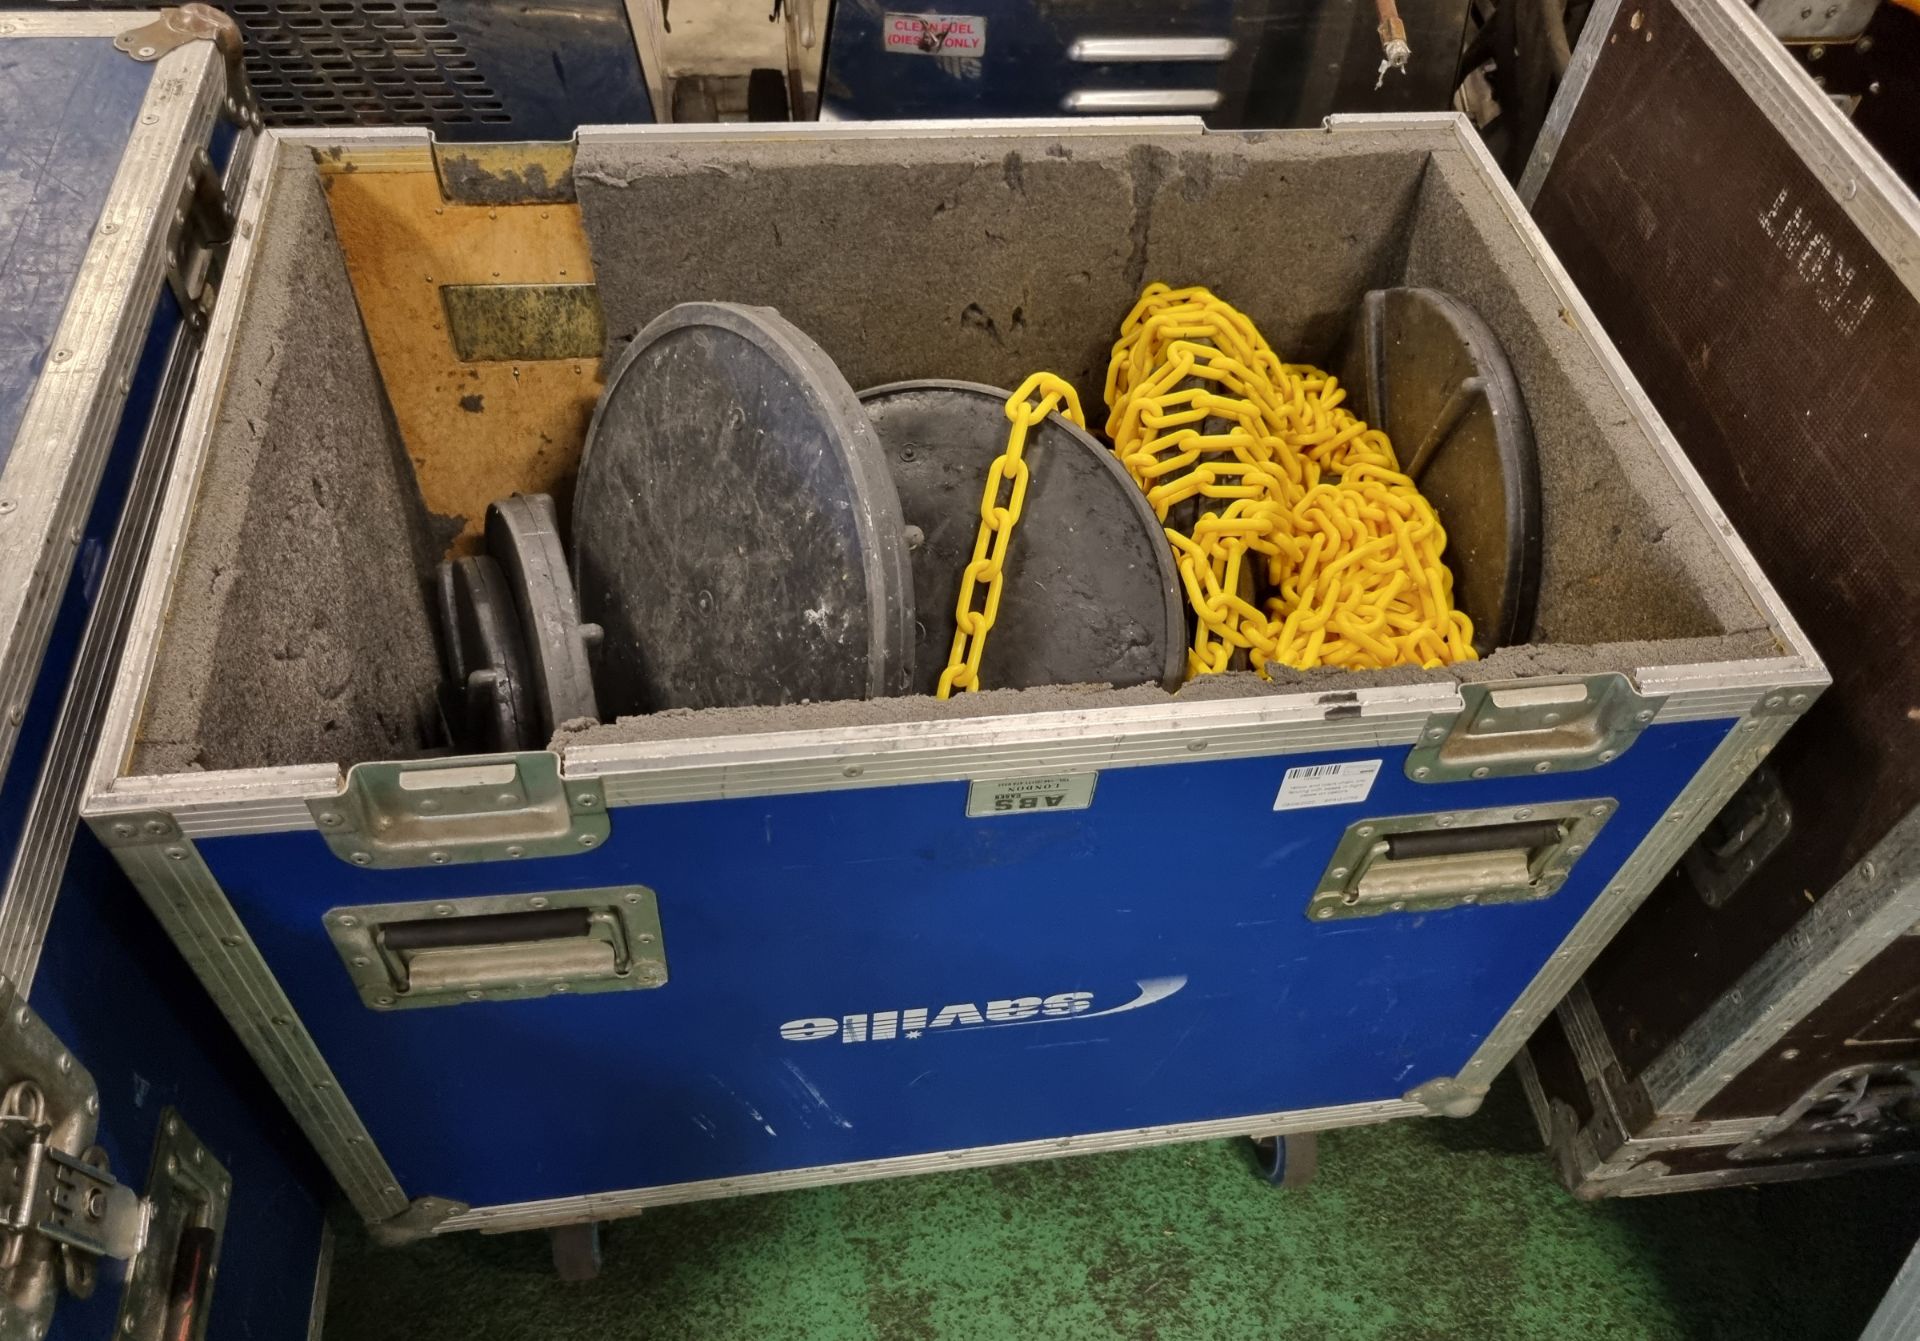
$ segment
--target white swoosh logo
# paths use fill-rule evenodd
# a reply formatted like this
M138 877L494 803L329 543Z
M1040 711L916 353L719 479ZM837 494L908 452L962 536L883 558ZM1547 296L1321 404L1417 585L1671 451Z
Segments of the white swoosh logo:
M1053 1023L1098 1018L1131 1011L1154 1004L1171 996L1183 988L1188 980L1186 974L1135 980L1140 994L1124 1004L1098 1011L1059 1015L1037 1015L1014 1020L988 1020L979 1025L960 1026L964 1029L995 1028L1038 1023Z
M1104 1010L1065 1018L1091 1019L1122 1013L1154 1004L1171 996L1183 988L1188 980L1186 974L1137 980L1140 993L1132 1001Z

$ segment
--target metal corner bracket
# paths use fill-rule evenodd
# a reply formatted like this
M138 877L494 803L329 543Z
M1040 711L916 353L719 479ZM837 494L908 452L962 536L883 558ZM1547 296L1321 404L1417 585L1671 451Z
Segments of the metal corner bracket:
M369 1222L368 1233L382 1247L400 1247L431 1237L451 1218L467 1213L471 1209L466 1203L435 1196L423 1196L415 1199L403 1210L382 1220Z
M1579 771L1608 764L1627 750L1658 714L1666 698L1641 694L1624 673L1606 672L1582 677L1546 677L1521 681L1460 684L1461 710L1433 714L1407 758L1406 775L1416 781L1439 782Z
M1422 1106L1431 1115L1461 1118L1471 1116L1479 1109L1487 1094L1487 1087L1468 1084L1455 1077L1442 1076L1427 1081L1406 1092L1402 1097L1404 1101Z
M559 756L552 751L358 764L350 769L341 794L307 804L333 855L358 867L388 869L571 855L597 848L611 832L604 792L598 779L568 781L562 777Z
M244 45L240 28L229 15L209 4L193 3L161 10L151 22L118 34L113 46L141 63L157 62L174 49L194 41L211 40L221 54L226 70L225 116L234 123L257 130L263 124L250 92L243 66Z

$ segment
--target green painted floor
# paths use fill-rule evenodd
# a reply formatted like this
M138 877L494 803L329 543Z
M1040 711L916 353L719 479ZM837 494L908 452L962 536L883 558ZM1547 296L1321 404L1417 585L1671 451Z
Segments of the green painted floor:
M1246 1142L1211 1142L658 1209L607 1227L602 1278L581 1286L554 1279L544 1235L454 1236L405 1249L380 1249L343 1227L328 1312L327 1341L744 1340L759 1341L1074 1341L1242 1338L1523 1338L1853 1341L1920 1230L1920 1179L1903 1172L1592 1205L1575 1202L1553 1180L1515 1086L1503 1083L1475 1119L1410 1121L1323 1136L1318 1180L1305 1190L1273 1190L1254 1178Z

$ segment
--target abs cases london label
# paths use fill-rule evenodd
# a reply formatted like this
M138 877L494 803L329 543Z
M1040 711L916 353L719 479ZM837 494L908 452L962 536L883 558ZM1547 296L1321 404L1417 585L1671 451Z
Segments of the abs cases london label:
M1084 809L1090 805L1098 773L1079 773L1035 778L975 781L970 783L966 812L970 818Z

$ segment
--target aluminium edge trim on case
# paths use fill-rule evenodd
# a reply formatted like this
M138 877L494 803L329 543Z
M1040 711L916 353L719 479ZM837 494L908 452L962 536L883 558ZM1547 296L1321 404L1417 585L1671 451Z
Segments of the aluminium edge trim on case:
M1907 1258L1860 1336L1859 1341L1902 1341L1920 1334L1920 1243Z
M1910 291L1920 297L1920 203L1747 5L1731 0L1672 0L1675 9L1694 29L1752 101L1780 131L1783 141L1819 176L1832 197ZM1538 197L1622 1L1601 0L1592 11L1522 179L1518 196L1529 205Z
M1601 951L1758 763L1768 754L1796 716L1748 717L1732 729L1682 791L1653 830L1645 837L1459 1072L1458 1081L1481 1094L1558 1002L1577 982Z
M452 1215L435 1228L440 1233L471 1229L504 1232L631 1215L651 1207L913 1174L1013 1164L1076 1154L1089 1154L1188 1141L1324 1131L1425 1113L1424 1106L1402 1100L1386 1100L1254 1116L1158 1126L761 1173L581 1196L470 1208Z
M1593 1189L1587 1200L1602 1195L1613 1197L1638 1197L1710 1189L1726 1185L1745 1186L1800 1181L1830 1176L1837 1170L1836 1160L1817 1160L1788 1164L1712 1170L1685 1174L1672 1174L1656 1158L1636 1167L1633 1173L1621 1176L1616 1187ZM1844 1161L1847 1172L1920 1163L1920 1151L1905 1151Z
M116 10L81 11L0 9L0 39L15 37L84 37L113 38L133 27L152 21L159 11L156 7L144 9L133 7Z
M1674 1175L1657 1157L1668 1151L1735 1146L1755 1134L1767 1119L1727 1119L1697 1125L1698 1131L1664 1140L1635 1140L1604 1158L1590 1139L1591 1127L1573 1135L1554 1128L1552 1107L1530 1057L1524 1052L1515 1060L1515 1069L1540 1132L1553 1135L1546 1148L1562 1183L1582 1200L1702 1190L1730 1184L1743 1185L1804 1180L1846 1170L1895 1166L1920 1160L1920 1151L1905 1151L1840 1161L1812 1160L1785 1165L1757 1165Z
M1597 0L1590 9L1566 70L1562 77L1515 189L1518 198L1530 211L1605 45L1604 36L1611 31L1622 0Z
M818 121L799 129L791 122L659 123L653 126L585 125L578 128L575 143L581 146L630 144L695 145L733 141L822 140L885 138L926 139L990 138L1001 136L1073 135L1140 135L1158 133L1204 133L1206 124L1197 115L1087 116L1089 117L912 119L882 122Z
M211 41L192 41L168 53L156 62L138 120L130 132L51 347L69 354L48 362L34 388L0 478L0 496L15 505L0 522L0 774L9 763L28 696L40 668L82 521L89 511L146 336L146 325L127 321L129 310L150 310L164 282L172 206L225 101L225 67ZM0 41L26 36L109 37L150 14L0 14Z
M1706 1120L1683 1114L1645 1119L1652 1111L1642 1087L1626 1078L1584 979L1571 986L1555 1011L1595 1113L1575 1135L1598 1151L1628 1154L1627 1165L1647 1152L1734 1143L1754 1136L1771 1120L1767 1115ZM1527 1052L1519 1055L1539 1082ZM1552 1123L1544 1119L1539 1123L1543 1134L1553 1130ZM1541 1103L1549 1102L1542 1087Z
M356 1209L369 1222L404 1213L410 1203L299 1016L197 850L161 815L97 822L93 825L232 1026Z
M214 311L204 341L204 349L166 485L163 505L150 542L149 555L91 771L82 814L91 813L95 799L111 792L124 764L130 759L135 729L157 652L170 589L179 569L208 444L231 367L235 325L252 286L259 225L273 185L278 134L269 130L256 136ZM302 769L306 783L337 777L337 767ZM245 781L224 801L245 800L252 789ZM184 778L172 780L183 789L191 784Z
M1830 996L1836 988L1920 920L1920 808L1905 815L1779 939L1642 1071L1641 1079L1656 1114L1695 1113Z
M1804 163L1814 170L1843 210L1913 295L1920 296L1920 202L1767 28L1750 6L1719 0L1673 0L1678 9Z
M198 355L198 337L183 323L177 332L124 505L113 532L104 575L80 640L41 773L31 796L11 869L0 880L0 975L13 982L23 998L29 996L44 937L52 916L72 846L74 829L101 716L113 679L153 525L160 508L173 437Z
M336 1232L330 1219L323 1219L320 1246L317 1254L314 1280L305 1341L323 1341L324 1326L336 1249Z
M1736 1145L1758 1135L1770 1122L1766 1117L1720 1119L1692 1123L1685 1129L1664 1137L1646 1137L1622 1138L1618 1150L1632 1157L1617 1162L1624 1169L1647 1155L1666 1151ZM1512 1063L1538 1127L1543 1135L1553 1129L1551 1103L1528 1049L1522 1049Z

